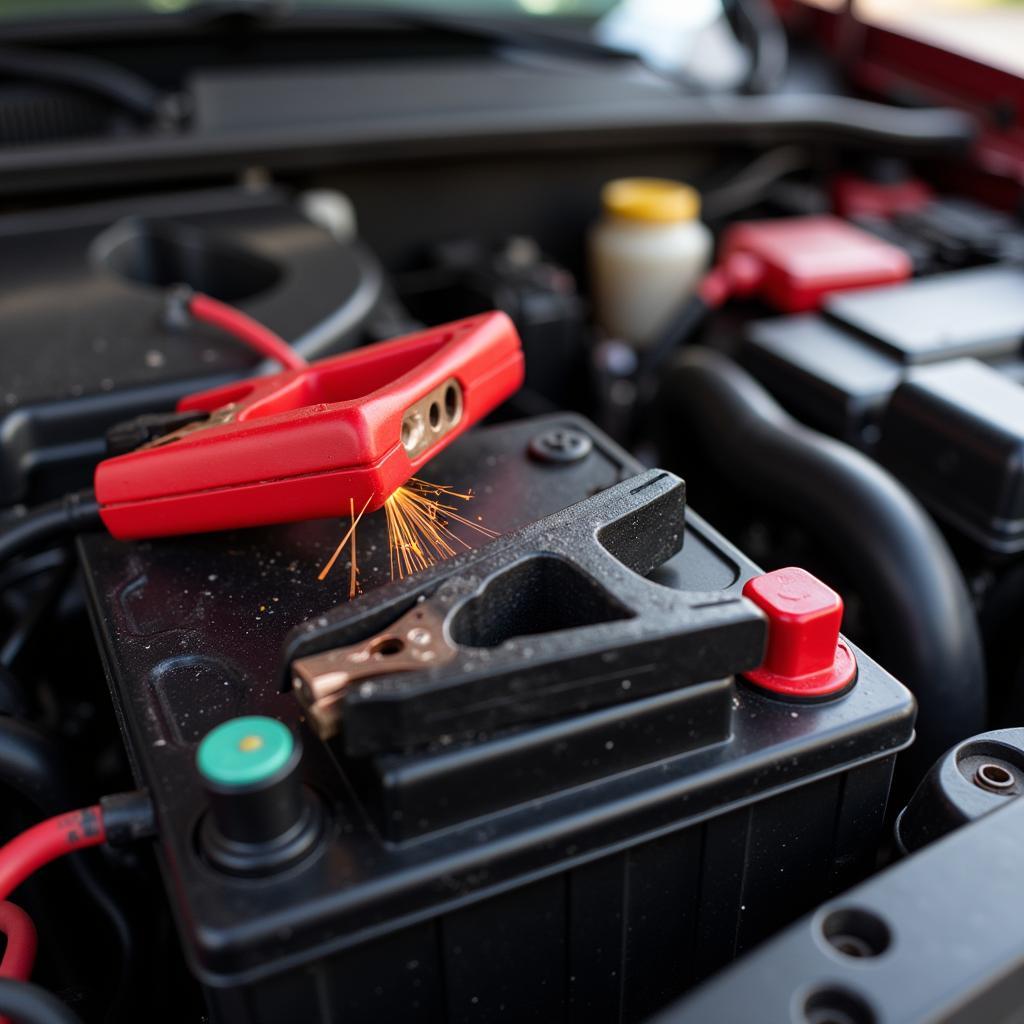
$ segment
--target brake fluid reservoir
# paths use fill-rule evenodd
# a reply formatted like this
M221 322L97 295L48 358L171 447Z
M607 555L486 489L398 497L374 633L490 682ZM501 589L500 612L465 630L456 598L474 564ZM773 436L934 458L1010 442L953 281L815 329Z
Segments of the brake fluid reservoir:
M694 291L711 258L712 238L709 229L699 220L700 197L694 188L679 182L654 178L623 178L607 182L602 191L603 216L589 232L589 256L592 291L598 324L606 333L640 347L651 343L673 312Z

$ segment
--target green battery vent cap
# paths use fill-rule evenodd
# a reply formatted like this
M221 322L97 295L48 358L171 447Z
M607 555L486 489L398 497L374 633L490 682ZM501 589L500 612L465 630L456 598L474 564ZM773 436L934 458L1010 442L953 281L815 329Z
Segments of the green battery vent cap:
M200 743L197 754L198 769L206 781L218 787L248 787L264 783L275 777L289 762L295 746L295 740L290 729L276 719L264 716L243 716L225 722L211 730Z
M317 799L302 785L302 749L300 739L289 727L272 717L246 716L229 720L211 730L198 745L196 765L205 790L208 807L200 826L200 845L207 860L226 872L243 875L268 874L292 863L316 848L322 833L322 816Z

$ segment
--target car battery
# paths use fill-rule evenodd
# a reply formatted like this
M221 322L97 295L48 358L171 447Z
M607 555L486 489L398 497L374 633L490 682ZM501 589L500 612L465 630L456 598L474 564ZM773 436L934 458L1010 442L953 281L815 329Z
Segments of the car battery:
M134 771L156 802L162 875L189 965L204 989L212 1020L225 1022L330 1021L638 1021L870 869L881 836L894 757L912 738L914 703L906 688L843 640L850 669L840 689L813 701L772 689L759 671L771 625L755 566L684 504L680 480L642 467L581 417L554 415L478 429L458 439L428 466L430 478L473 497L464 515L499 535L465 534L474 551L394 583L384 513L360 523L359 599L348 601L349 573L317 579L346 526L334 520L129 544L92 534L78 542L94 623ZM326 656L322 642L369 644L381 656L396 650L381 630L461 587L474 588L469 613L446 629L471 685L424 686L411 671L400 684L357 686L337 721L290 688L306 665ZM274 757L272 773L233 792L209 748L241 721L239 747ZM298 807L284 841L262 844L260 858L243 858L246 836Z

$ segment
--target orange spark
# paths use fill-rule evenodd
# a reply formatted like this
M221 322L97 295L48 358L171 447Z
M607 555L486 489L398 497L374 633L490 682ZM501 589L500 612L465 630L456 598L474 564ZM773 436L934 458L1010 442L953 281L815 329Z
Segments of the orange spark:
M366 500L357 517L354 513L354 501L350 498L351 525L339 543L331 557L321 571L318 577L320 581L324 580L336 562L346 544L351 540L352 556L352 565L350 577L350 597L355 596L356 586L356 532L358 524L371 501L372 495Z
M450 499L469 501L473 492L461 493L448 486L432 484L414 477L390 497L384 505L388 528L391 577L401 579L458 553L458 548L468 549L472 546L452 529L452 523L464 526L486 537L497 537L497 533L461 515Z
M497 533L481 524L479 515L474 522L460 514L454 501L470 501L473 491L460 492L447 485L432 484L414 477L407 484L397 489L384 503L388 538L390 573L392 579L402 579L457 554L460 548L469 550L471 545L454 531L459 527L465 527L488 538L498 537ZM330 571L346 544L351 546L350 598L358 592L356 546L356 528L369 503L355 516L354 505L350 500L352 524L319 576L322 581Z

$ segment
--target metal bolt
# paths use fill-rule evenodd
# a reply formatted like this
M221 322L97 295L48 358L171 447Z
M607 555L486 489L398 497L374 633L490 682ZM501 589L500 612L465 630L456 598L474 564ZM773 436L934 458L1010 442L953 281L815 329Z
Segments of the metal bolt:
M570 427L554 427L534 437L529 446L529 454L539 461L564 464L578 461L586 457L593 449L593 441L587 434L580 430Z

